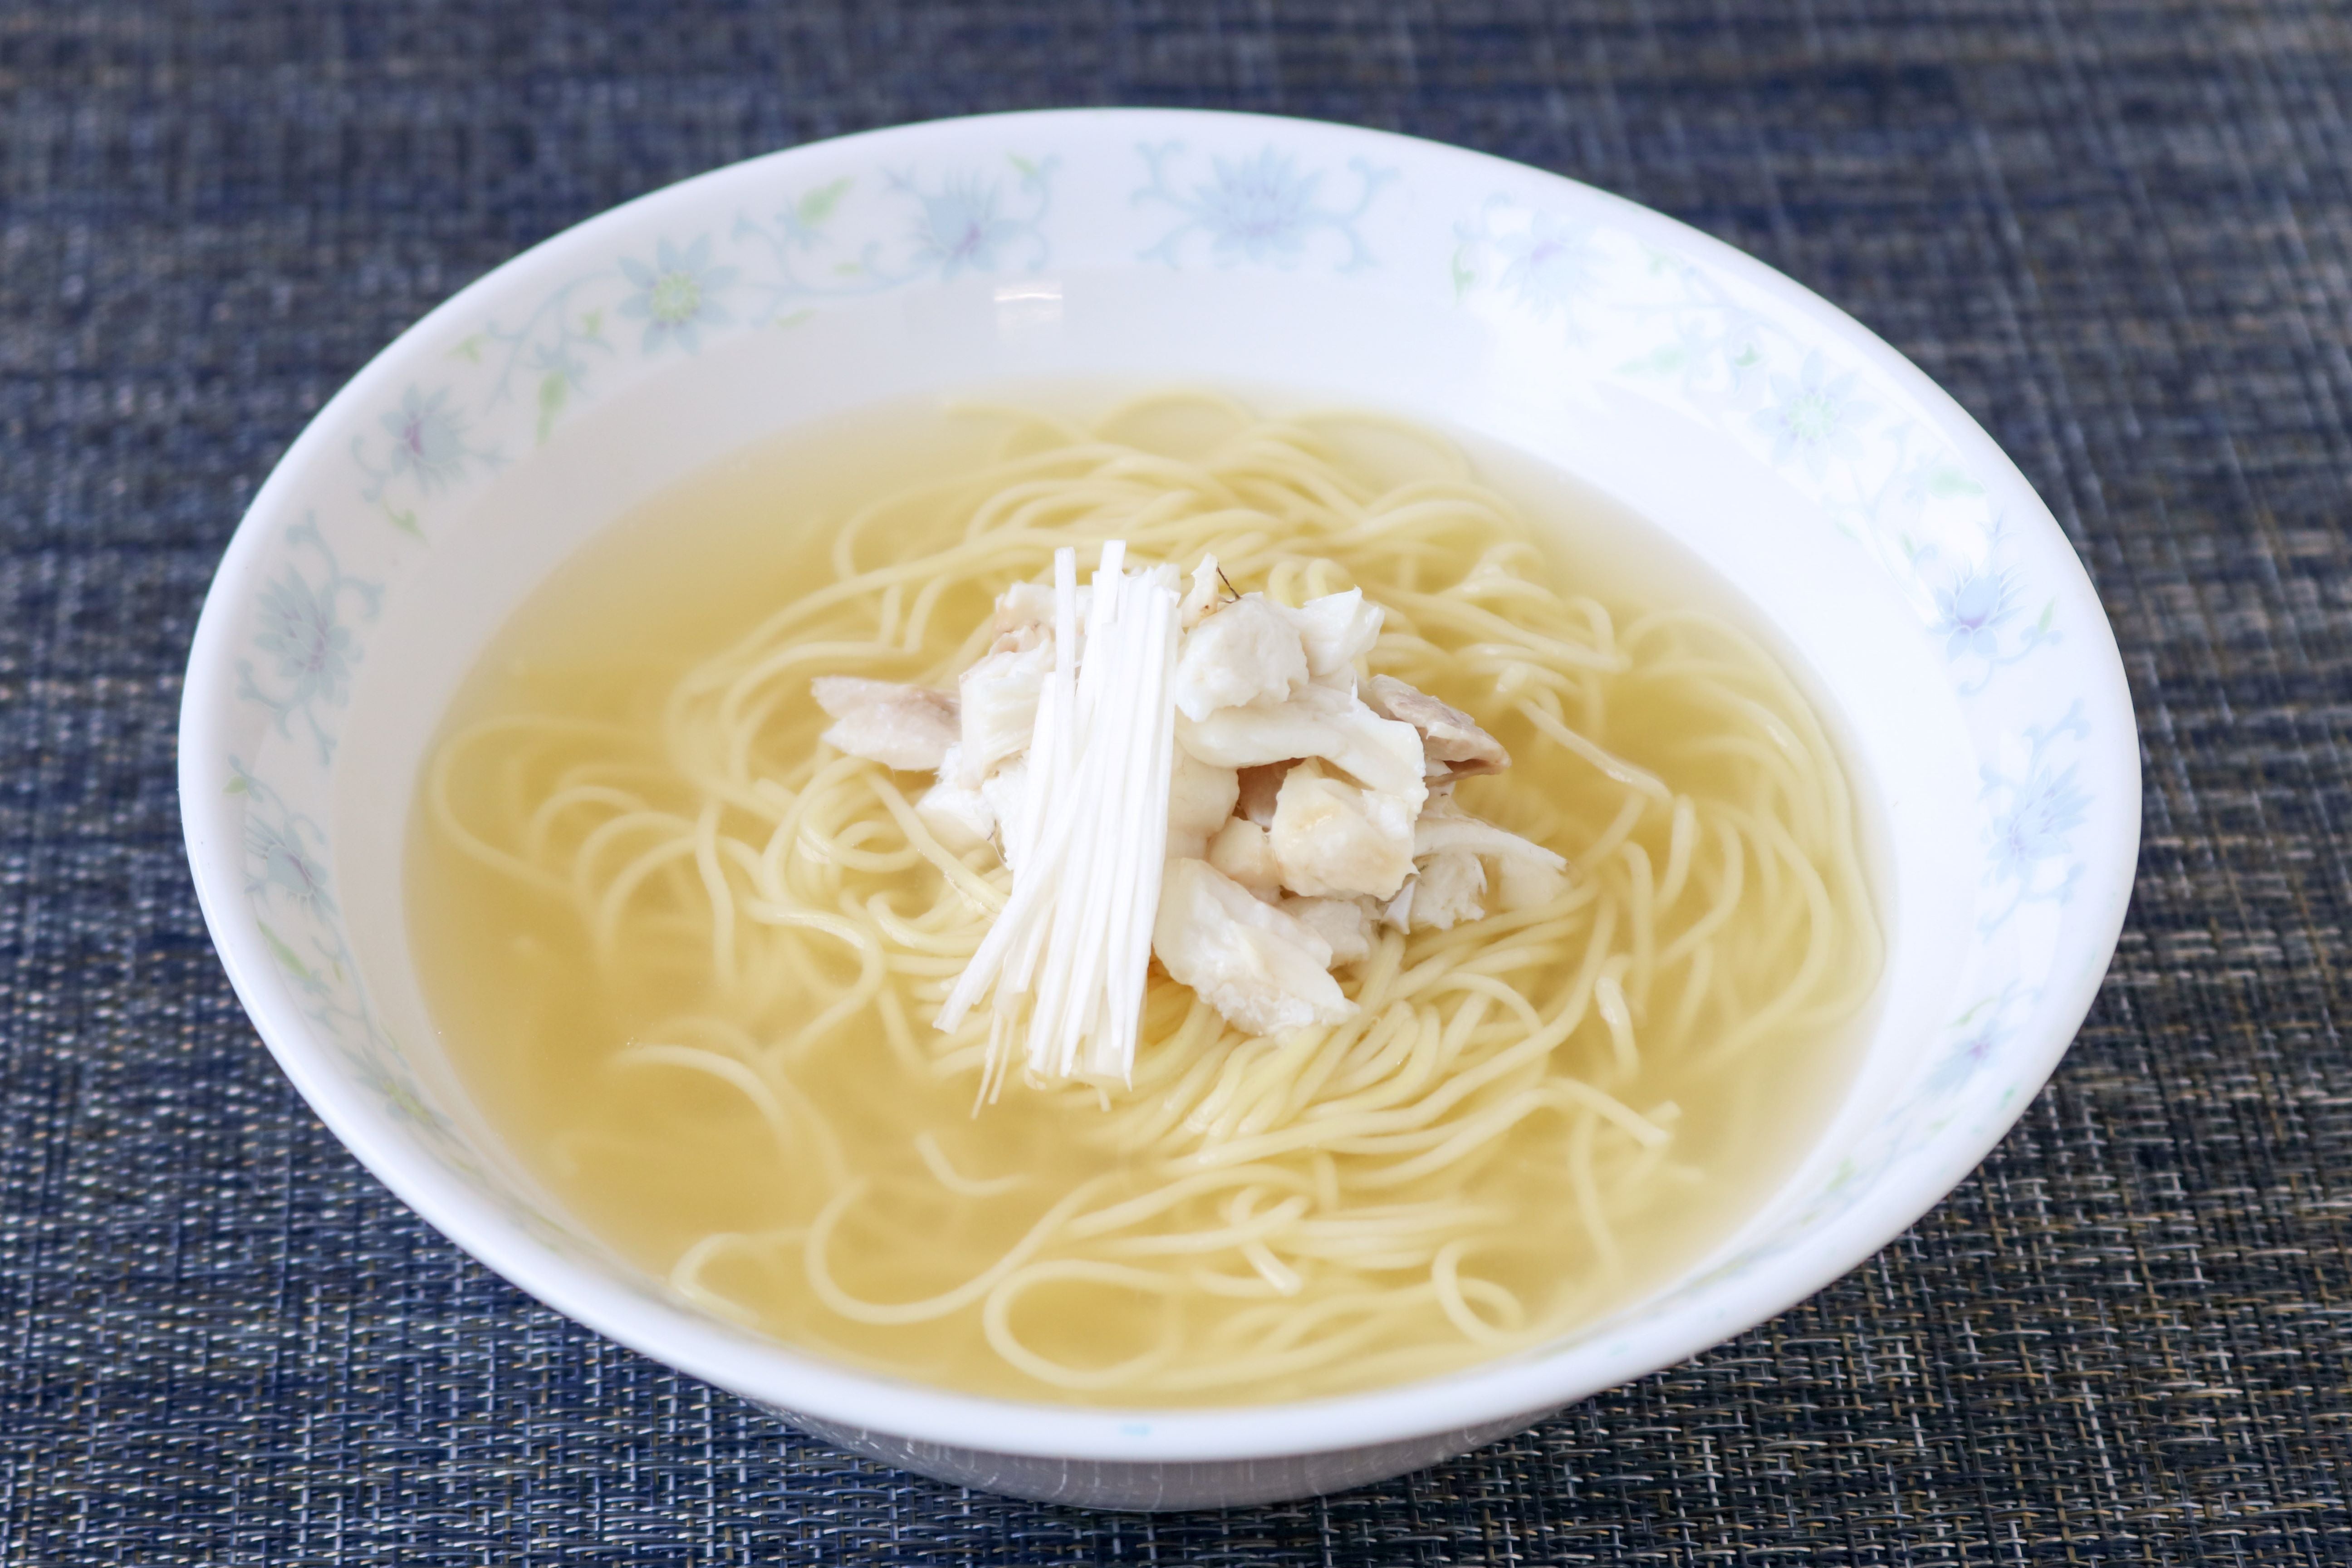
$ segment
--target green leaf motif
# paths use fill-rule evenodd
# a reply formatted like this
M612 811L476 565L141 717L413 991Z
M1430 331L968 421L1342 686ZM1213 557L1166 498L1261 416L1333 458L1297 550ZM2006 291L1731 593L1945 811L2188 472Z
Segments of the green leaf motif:
M2052 625L2054 617L2055 602L2054 598L2045 603L2036 625L2037 632L2046 633Z
M566 403L570 388L568 379L561 372L550 372L542 377L538 393L539 416L537 425L537 441L543 445L549 437L555 421Z
M420 540L425 538L415 510L395 510L388 502L383 505L387 518L396 528Z
M798 325L813 318L816 311L812 308L804 308L777 318L774 324L779 330L789 329Z
M795 207L795 216L801 224L811 228L821 226L832 214L852 185L851 177L843 177L803 195Z
M437 1129L442 1125L443 1119L432 1106L422 1099L413 1083L404 1078L388 1078L383 1091L389 1104L413 1124Z
M481 348L484 341L483 333L477 332L467 336L449 351L449 358L462 358L470 363L478 364Z
M1982 487L1969 477L1965 471L1956 467L1945 466L1933 470L1928 477L1927 487L1928 494L1935 499L1945 500L1979 496L1983 493Z
M248 790L246 777L240 773L230 780L224 789L224 793L232 795L247 794Z
M1450 265L1455 300L1457 304L1477 279L1475 272L1467 263L1465 257L1466 247L1455 250Z
M593 342L601 342L602 309L586 311L581 320L580 333L583 339Z
M310 987L317 988L321 983L301 960L300 956L265 922L257 921L257 925L279 963Z
M1028 159L1017 154L1008 154L1008 161L1025 179L1034 180L1038 176L1037 166Z

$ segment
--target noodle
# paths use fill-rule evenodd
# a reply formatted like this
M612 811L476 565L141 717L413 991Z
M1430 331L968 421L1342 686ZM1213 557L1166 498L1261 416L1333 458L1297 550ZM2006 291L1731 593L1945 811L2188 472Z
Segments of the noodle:
M1722 1233L1754 1180L1715 1158L1764 1139L1731 1076L1801 1079L1874 986L1880 953L1846 782L1818 719L1785 675L1736 628L1692 610L1632 611L1570 592L1536 531L1443 441L1366 416L1271 420L1208 396L1140 400L1093 424L996 409L1000 456L865 503L821 540L771 610L707 658L499 686L441 740L421 789L412 920L455 1050L512 1035L509 1064L482 1079L573 1200L701 1307L865 1364L990 1392L1135 1404L1293 1397L1423 1375L1552 1339L1639 1289L1643 1269ZM1154 968L1130 1089L1012 1083L974 1112L992 1026L983 1009L947 1034L931 1026L1011 887L992 848L953 854L925 826L899 777L823 745L811 679L838 673L945 687L985 646L995 596L1045 572L1057 546L1113 538L1142 563L1201 560L1286 604L1357 586L1387 611L1370 664L1441 693L1508 745L1512 767L1459 785L1465 807L1562 853L1575 869L1558 899L1440 931L1384 931L1340 983L1361 1010L1345 1023L1253 1038ZM528 939L559 958L501 973L501 942Z

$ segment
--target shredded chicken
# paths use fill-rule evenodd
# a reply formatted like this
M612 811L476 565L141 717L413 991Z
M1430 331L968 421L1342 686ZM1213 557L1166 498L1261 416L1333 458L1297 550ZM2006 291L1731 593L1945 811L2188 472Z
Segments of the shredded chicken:
M1266 830L1239 817L1229 819L1209 842L1205 858L1213 866L1258 897L1274 902L1280 900L1286 877L1275 854Z
M1025 755L1004 763L982 783L979 790L992 819L999 849L1008 867L1017 868L1027 846L1013 842L1017 826L1022 822L1028 782L1028 766Z
M1299 920L1260 900L1203 860L1171 860L1164 870L1152 949L1171 977L1195 990L1234 1025L1255 1034L1269 1034L1314 1024L1341 1023L1357 1012L1327 970L1334 956L1328 942Z
M1524 856L1497 856L1494 889L1495 908L1505 912L1538 908L1555 900L1568 889L1570 879L1563 861L1556 867Z
M843 752L900 770L937 770L959 738L958 700L950 694L911 685L851 677L820 677L812 683L816 702L836 721L824 732L823 740Z
M1358 963L1370 956L1372 947L1374 903L1369 900L1286 897L1278 906L1320 937L1330 947L1332 966Z
M1313 763L1292 768L1282 784L1272 828L1265 831L1285 887L1307 897L1393 896L1413 868L1414 806L1401 796L1365 789L1332 777Z
M1204 763L1180 748L1176 750L1171 792L1167 855L1171 858L1204 858L1210 839L1234 813L1239 786L1235 770Z
M1456 923L1481 919L1486 912L1483 900L1488 882L1479 858L1466 850L1454 849L1438 853L1419 863L1413 881L1412 897L1409 904L1409 930L1450 929Z
M982 787L965 783L959 745L949 746L939 770L938 781L916 802L916 815L944 847L960 855L990 840L995 827L995 813Z
M1315 680L1353 691L1356 660L1370 651L1378 637L1384 616L1380 605L1367 603L1360 588L1340 593L1320 596L1283 612L1300 636L1309 673Z
M1016 636L1025 631L1051 634L1055 616L1055 594L1053 584L1025 582L1013 584L998 599L992 625L999 637ZM1083 626L1091 614L1093 588L1089 585L1081 585L1076 591L1075 605L1077 622Z
M959 680L961 761L963 781L976 785L1002 763L1025 751L1031 740L1040 692L1055 662L1051 639L1031 637L1018 640L1027 645L1003 647L984 656L963 672Z
M1309 667L1300 636L1282 608L1255 594L1224 605L1203 620L1183 641L1173 680L1178 710L1195 721L1218 710L1262 700L1278 704L1308 680Z
M1506 829L1464 812L1447 793L1433 800L1414 823L1414 856L1419 861L1451 851L1465 852L1495 862L1496 905L1505 911L1530 908L1557 899L1567 885L1567 862L1560 856Z
M1261 827L1271 826L1283 780L1294 763L1286 761L1238 770L1236 800L1232 811Z
M814 696L835 721L824 738L850 754L938 773L914 810L940 844L961 856L991 841L1014 875L1013 934L989 937L950 999L969 1007L999 983L1024 997L1048 941L1132 953L1133 969L1100 970L1101 997L1026 1023L1030 1070L1115 1075L1129 1063L1148 954L1241 1029L1261 1034L1346 1019L1356 1011L1329 972L1371 956L1378 929L1424 932L1554 900L1568 886L1568 862L1552 851L1465 811L1452 796L1455 780L1507 767L1507 750L1465 711L1392 676L1360 677L1384 614L1355 589L1288 607L1261 593L1235 594L1212 556L1202 559L1180 599L1172 567L1124 571L1124 546L1111 544L1095 581L1114 585L1097 621L1069 551L1056 556L1055 584L1016 584L999 598L990 647L959 679L957 694L841 676L817 679ZM1057 747L1074 715L1115 742L1076 771ZM1113 885L1135 888L1133 900L1108 899L1108 926L1072 918L1070 899ZM1165 777L1163 860L1137 876L1133 858L1161 820L1157 784ZM1101 842L1055 825L1071 812L1117 825ZM1103 699L1073 707L1085 682Z
M1214 555L1206 553L1193 573L1189 588L1180 605L1180 627L1188 634L1216 608L1225 595L1225 586Z
M1309 684L1281 703L1260 703L1220 710L1199 721L1179 716L1178 743L1202 760L1235 768L1260 766L1302 757L1320 757L1368 787L1402 797L1416 810L1426 796L1422 743L1412 725L1382 719L1350 693Z
M1510 765L1507 751L1467 713L1391 676L1373 676L1364 693L1367 703L1384 717L1412 724L1422 736L1427 769L1433 778L1453 779L1503 771Z

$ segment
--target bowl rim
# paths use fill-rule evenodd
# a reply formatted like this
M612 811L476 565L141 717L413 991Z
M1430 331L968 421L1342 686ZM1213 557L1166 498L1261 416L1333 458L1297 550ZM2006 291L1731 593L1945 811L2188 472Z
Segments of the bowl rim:
M527 1233L446 1168L420 1156L282 999L259 938L236 918L242 866L194 803L234 699L236 618L262 564L268 530L309 468L326 457L352 412L386 394L419 345L494 290L510 289L630 228L646 213L720 184L856 146L874 153L1019 125L1082 137L1211 124L1316 130L1439 171L1544 183L1569 201L1738 279L1814 323L1916 400L1974 475L2000 487L2014 525L2067 545L2053 576L2090 647L2074 650L2093 701L2130 720L2132 701L2114 634L2079 556L2022 472L1962 407L1907 359L1829 301L1748 254L1659 212L1554 173L1446 143L1331 122L1220 110L1092 108L1033 110L919 121L802 144L717 168L635 197L551 235L470 282L387 343L318 411L275 466L239 521L209 588L191 647L179 723L179 784L188 858L202 912L237 996L283 1071L346 1149L436 1230L543 1304L639 1352L771 1408L937 1445L1020 1455L1127 1463L1248 1460L1339 1451L1539 1415L1695 1356L1807 1299L1886 1246L1959 1184L2022 1115L2075 1036L2104 980L2105 963L2051 979L2013 1100L1968 1133L1943 1133L1940 1157L1911 1163L1801 1243L1757 1262L1708 1313L1685 1310L1599 1342L1538 1350L1369 1392L1274 1404L1164 1407L1065 1405L967 1394L861 1371L743 1333L687 1308L638 1300ZM2119 808L2087 821L2087 885L2068 906L2068 923L2087 921L2100 952L2112 955L2134 886L2140 825L2140 763L2133 722L2103 727L2088 744L2117 773Z

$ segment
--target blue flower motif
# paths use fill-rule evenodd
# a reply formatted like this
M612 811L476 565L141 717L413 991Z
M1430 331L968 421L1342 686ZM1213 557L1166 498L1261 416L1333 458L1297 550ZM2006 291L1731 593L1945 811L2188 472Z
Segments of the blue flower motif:
M1932 597L1937 612L1927 631L1941 639L1947 662L1974 667L1958 691L1965 698L1985 689L2001 669L2022 662L2044 646L2063 640L2054 625L2056 600L2046 601L2038 618L2025 625L2018 568L2005 562L2009 542L2002 519L1997 513L1981 531L1918 548L1910 556L1918 582Z
M315 521L308 518L287 531L288 553L282 575L270 581L257 598L250 646L264 657L262 670L251 659L238 659L238 695L268 710L280 734L291 735L298 719L310 731L322 764L331 759L335 739L321 710L343 705L361 650L345 619L348 614L371 622L380 609L383 584L347 575Z
M713 265L711 238L704 234L681 253L667 238L658 242L653 265L624 257L618 265L634 291L617 306L621 315L646 322L640 344L641 353L655 353L674 341L688 353L698 352L700 330L730 323L734 318L717 297L736 282L737 268Z
M1550 212L1536 211L1527 230L1506 234L1494 242L1505 263L1499 281L1521 303L1541 315L1572 311L1579 300L1596 281L1600 265L1588 226L1570 222Z
M299 706L317 697L340 703L350 674L352 642L349 630L341 625L332 598L320 595L290 566L284 577L268 584L262 593L253 646L274 658L278 676L292 684L282 700Z
M1944 1100L1966 1086L2012 1031L1997 1017L1988 1020L1953 1047L1927 1075L1919 1088L1922 1099L1931 1101Z
M2072 832L2085 820L2090 797L2074 783L2075 768L2071 764L2060 771L2038 767L2016 793L2007 810L1997 816L1992 828L1997 859L2021 876L2037 863L2064 853L2070 845Z
M245 838L249 863L257 868L247 890L257 894L267 889L281 890L294 906L312 919L331 919L335 913L325 868L307 852L301 841L299 826L291 819L282 823L270 820L260 809L261 800L245 817Z
M916 233L916 260L940 267L941 279L952 279L961 270L992 271L997 264L996 248L1029 233L1030 225L1001 215L996 184L967 174L950 175L934 194L919 194L919 212Z
M1931 630L1945 637L1947 658L1975 657L1992 663L2002 660L2000 627L2016 615L2009 573L1989 569L1974 571L1933 589L1941 616Z
M2028 748L2022 766L2012 773L1988 764L1983 770L1983 799L1989 803L1986 825L1990 862L1983 879L1988 887L2009 893L2005 905L1979 920L1979 930L1988 933L2006 922L2020 907L2029 903L2065 903L2083 871L2081 862L2069 859L2074 834L2087 819L2093 797L2077 782L2075 763L2059 764L2051 752L2062 739L2086 740L2091 731L2078 699L2055 725L2027 727L2021 737Z
M1337 270L1351 271L1372 264L1372 255L1355 227L1394 170L1375 170L1360 159L1349 163L1360 183L1355 205L1344 209L1318 203L1323 174L1299 171L1293 157L1269 145L1250 158L1211 157L1208 176L1180 191L1171 182L1170 163L1184 151L1181 143L1139 147L1150 182L1132 194L1134 203L1155 202L1175 207L1185 219L1142 255L1177 266L1184 240L1197 229L1208 235L1211 254L1225 266L1240 262L1293 267L1306 255L1310 239L1327 231L1345 245Z
M1291 157L1268 147L1249 162L1213 159L1213 178L1196 186L1193 195L1201 223L1211 232L1213 251L1226 258L1238 255L1253 262L1295 256L1302 249L1308 228L1318 175L1297 174Z
M1832 376L1818 351L1809 354L1799 376L1772 375L1769 380L1773 402L1753 417L1757 428L1773 439L1773 462L1783 464L1792 456L1801 458L1810 472L1819 478L1829 458L1853 459L1862 455L1859 428L1875 411L1875 405L1854 395L1858 371Z
M465 477L468 457L475 455L467 444L465 422L448 404L449 391L446 387L426 396L412 384L405 392L399 408L381 416L381 425L392 438L387 478L411 478L426 495Z

